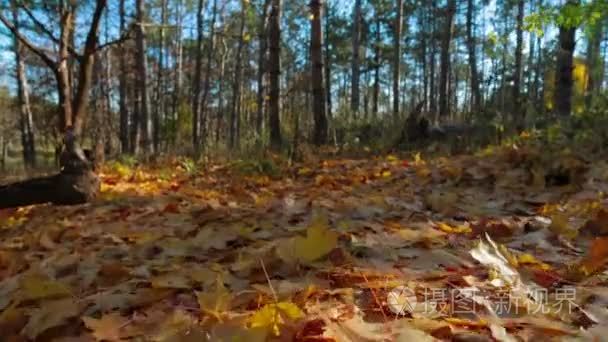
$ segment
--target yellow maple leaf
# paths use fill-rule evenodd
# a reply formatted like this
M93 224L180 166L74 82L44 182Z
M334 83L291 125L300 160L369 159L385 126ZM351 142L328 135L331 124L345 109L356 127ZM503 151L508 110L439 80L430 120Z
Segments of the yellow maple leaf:
M94 337L99 341L116 341L121 339L122 330L121 329L127 325L129 321L129 319L117 313L105 314L99 320L91 317L82 317L83 322L88 329L92 331Z
M196 292L198 304L202 311L215 317L219 317L223 312L229 311L232 298L232 295L226 288L218 277L215 287L212 291L206 292Z
M270 330L274 335L279 336L279 326L290 321L294 321L304 316L303 312L299 308L298 306L291 302L280 302L278 303L268 304L259 310L250 317L248 321L249 328L265 328Z
M316 219L311 226L308 227L306 237L299 236L294 239L293 244L293 254L300 262L307 263L313 262L329 254L337 245L338 234L328 229L328 223L326 217L321 216Z

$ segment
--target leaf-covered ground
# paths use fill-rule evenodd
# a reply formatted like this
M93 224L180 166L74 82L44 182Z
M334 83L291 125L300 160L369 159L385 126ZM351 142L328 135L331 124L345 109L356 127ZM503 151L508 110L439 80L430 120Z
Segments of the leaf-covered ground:
M117 164L104 168L102 195L95 203L73 207L40 206L0 211L0 341L86 341L492 341L605 340L608 319L605 265L608 255L608 198L608 165L600 159L561 149L552 150L532 145L506 147L475 155L430 159L392 155L358 160L331 159L289 168L272 177L242 171L242 165L209 166L205 171L177 161L150 168L130 168Z

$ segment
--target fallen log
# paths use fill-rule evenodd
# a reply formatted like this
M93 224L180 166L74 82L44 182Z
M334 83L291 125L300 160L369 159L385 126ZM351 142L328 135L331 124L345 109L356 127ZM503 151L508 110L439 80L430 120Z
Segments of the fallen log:
M65 143L66 147L61 157L61 171L57 174L49 176L30 179L0 186L0 209L17 207L38 204L50 203L58 205L74 205L89 202L96 196L100 188L100 182L98 177L95 173L94 161L84 153L76 142L74 137L68 136Z

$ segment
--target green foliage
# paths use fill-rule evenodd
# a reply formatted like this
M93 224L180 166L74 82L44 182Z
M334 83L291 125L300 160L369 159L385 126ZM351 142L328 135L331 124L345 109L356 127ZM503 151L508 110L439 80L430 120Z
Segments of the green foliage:
M279 166L272 159L266 158L261 159L252 159L238 160L232 164L232 169L237 173L246 176L262 176L277 177L281 175L281 170Z

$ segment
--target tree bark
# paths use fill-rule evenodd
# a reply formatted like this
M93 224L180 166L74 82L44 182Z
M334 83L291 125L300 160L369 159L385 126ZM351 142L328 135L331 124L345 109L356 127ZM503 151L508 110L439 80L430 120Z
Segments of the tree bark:
M313 142L317 145L322 145L327 142L328 132L328 127L325 109L325 91L323 83L323 60L322 47L323 35L321 22L322 18L322 7L321 0L310 0L310 6L312 18L311 21L311 41L310 45L311 61L311 74L314 123Z
M200 123L201 145L203 152L206 146L207 136L207 124L208 120L207 101L208 95L210 90L213 55L215 51L215 27L217 15L217 0L214 0L212 12L212 17L210 25L211 26L209 40L209 46L207 51L207 55L204 84L200 110L201 114Z
M394 44L393 67L393 115L396 122L399 118L400 104L400 85L401 63L401 35L403 18L403 0L396 0L397 8L396 7L397 16L394 25Z
M230 138L229 144L230 148L234 149L239 147L240 140L239 136L240 116L240 109L239 111L241 95L242 53L245 42L244 40L246 5L243 1L242 5L240 22L239 37L236 55L235 56L235 69L232 87L232 103L231 107L229 139Z
M523 127L525 119L525 110L522 106L521 95L521 80L523 60L523 33L525 4L523 0L518 0L517 5L516 39L515 64L513 79L514 122L518 128L518 130L523 130Z
M281 68L280 51L281 29L280 25L281 9L281 0L273 0L270 11L269 22L269 78L269 122L271 147L276 150L280 149L282 142L280 123L280 78Z
M142 145L144 153L149 154L154 152L153 135L153 128L150 116L149 91L147 76L148 65L146 53L147 48L144 18L145 18L145 9L144 0L136 0L136 15L137 27L136 34L137 56L138 89L139 93L140 103L139 109L141 113L140 116L140 121L142 136Z
M127 54L123 53L119 58L119 67L120 71L119 78L119 92L120 132L121 152L124 153L133 152L131 149L129 135L129 112L127 104L127 72ZM121 33L125 32L125 0L120 0L119 6L120 26L120 31ZM120 49L125 52L125 44L121 42Z
M456 10L456 0L449 0L445 12L445 17L444 30L441 45L441 64L439 88L439 118L446 118L449 114L450 109L449 106L449 76L451 67L450 58L450 49L453 31L453 20Z
M161 24L159 28L159 40L158 53L156 87L156 103L154 106L152 121L153 131L153 143L155 151L160 151L161 137L161 115L164 116L165 112L165 95L166 91L164 88L165 83L164 78L165 52L165 28L167 21L167 0L161 0L160 4L161 8Z
M33 118L29 96L29 90L25 68L25 64L22 57L23 51L20 40L14 37L14 47L17 83L17 94L20 113L19 122L20 126L24 165L28 168L32 168L36 166L36 159L35 140ZM19 23L17 6L14 0L11 3L13 14L13 18L16 30L19 31Z
M272 0L264 0L262 11L258 28L258 38L259 42L258 61L257 79L256 116L255 122L256 134L259 140L262 136L264 123L265 103L265 95L266 91L265 86L265 78L267 66L268 38L268 10Z
M481 106L481 96L479 75L476 54L476 45L474 31L474 15L475 9L473 0L467 0L467 22L466 26L467 38L467 46L469 57L469 62L471 81L470 79L471 91L471 108L474 113L479 110Z
M587 108L590 108L593 103L593 99L599 94L602 84L604 71L603 69L604 63L602 63L600 54L601 46L604 36L604 26L607 20L603 19L593 24L587 46L587 65L589 74L587 92L585 100Z
M192 113L192 132L193 146L195 154L199 155L201 146L200 139L200 128L201 106L200 100L201 92L202 67L203 59L202 44L203 46L203 13L205 4L205 0L199 0L196 14L197 38L196 44L195 67L193 82Z
M332 91L331 87L332 83L332 58L330 48L329 38L330 26L330 9L329 4L330 3L326 2L326 14L324 19L325 25L324 53L325 61L324 67L325 71L324 75L325 79L326 103L326 113L327 117L331 122L332 116Z
M555 85L555 112L562 117L569 116L572 111L573 77L573 56L575 48L575 43L576 27L569 27L562 25L559 29L558 44L557 61ZM578 6L578 1L574 0L569 0L565 6Z
M360 97L360 63L359 59L360 51L360 38L361 30L360 26L361 12L361 0L355 0L353 12L352 43L351 77L351 110L356 118L359 111Z
M374 76L373 97L373 101L372 110L374 118L377 118L379 113L380 82L381 54L380 50L381 42L381 31L380 33L381 26L379 13L376 13L375 26L376 33L374 50L375 48L374 57Z

